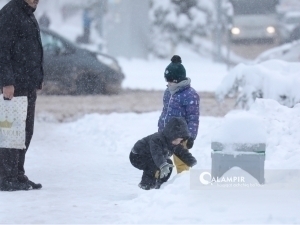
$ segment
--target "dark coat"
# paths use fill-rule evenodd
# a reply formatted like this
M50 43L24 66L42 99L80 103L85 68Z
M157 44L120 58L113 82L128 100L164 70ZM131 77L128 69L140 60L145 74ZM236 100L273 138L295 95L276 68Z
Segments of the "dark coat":
M197 92L189 85L188 86L181 88L179 91L172 95L168 89L165 91L163 99L163 109L161 115L159 119L158 124L159 131L163 130L163 129L170 119L174 117L180 117L184 118L187 123L190 136L194 139L196 139L198 131L200 110L199 108L200 102L200 98Z
M188 128L186 123L183 118L173 117L161 132L157 132L142 139L137 142L134 146L132 150L133 154L146 155L151 155L152 158L155 164L158 168L162 168L163 166L167 164L167 159L174 154L175 146L171 142L178 138L187 138L189 135Z
M34 15L34 9L27 4L24 0L12 0L0 10L0 88L12 85L19 91L25 91L41 88L43 80L44 71L43 70L43 51L39 27Z

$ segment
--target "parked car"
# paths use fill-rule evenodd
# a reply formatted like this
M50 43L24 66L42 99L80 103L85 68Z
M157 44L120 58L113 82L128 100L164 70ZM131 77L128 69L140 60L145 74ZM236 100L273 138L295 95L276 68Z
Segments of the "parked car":
M44 53L44 68L45 76L44 78L45 82L43 92L49 94L114 94L119 92L121 88L121 84L124 78L124 75L116 59L112 57L102 53L90 51L79 47L74 44L53 31L49 30L45 28L41 28L41 36Z

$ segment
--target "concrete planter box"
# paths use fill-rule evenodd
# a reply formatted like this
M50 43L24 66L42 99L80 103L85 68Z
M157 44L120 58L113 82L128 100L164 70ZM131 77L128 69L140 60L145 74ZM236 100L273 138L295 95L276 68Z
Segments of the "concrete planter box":
M212 167L211 172L212 178L217 179L221 177L229 170L234 167L238 167L242 169L247 172L255 178L256 178L260 185L265 183L264 174L264 165L265 159L266 143L249 144L245 143L244 144L240 143L228 143L224 144L219 142L211 142L211 149L213 150L211 154L212 162Z

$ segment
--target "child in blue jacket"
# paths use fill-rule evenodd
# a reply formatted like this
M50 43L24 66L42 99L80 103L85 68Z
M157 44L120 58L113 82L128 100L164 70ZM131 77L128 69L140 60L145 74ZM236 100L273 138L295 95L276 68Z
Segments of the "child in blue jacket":
M165 70L164 75L165 79L168 83L167 89L165 90L163 98L163 109L158 121L158 131L163 130L167 123L174 117L179 117L183 118L186 122L188 127L189 137L182 143L186 149L191 149L193 145L198 133L200 110L200 98L197 92L191 86L191 79L186 76L186 71L182 63L181 57L175 54L172 58L170 63ZM178 157L174 156L174 162L178 173L189 169L189 166L184 163Z

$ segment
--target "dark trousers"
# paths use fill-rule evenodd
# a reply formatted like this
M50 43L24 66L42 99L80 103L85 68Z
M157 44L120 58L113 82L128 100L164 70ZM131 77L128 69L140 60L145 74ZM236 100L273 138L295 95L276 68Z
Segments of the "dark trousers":
M27 94L28 102L27 114L26 123L26 128L25 132L26 134L26 138L25 143L26 149L22 150L16 149L6 149L0 148L0 179L7 178L12 178L25 174L24 163L25 165L25 156L30 144L32 137L34 129L35 106L37 97L36 90L26 92L26 93L16 91L14 96L26 96Z
M159 169L155 164L151 156L150 157L142 155L135 154L131 152L129 158L132 165L136 168L140 170L142 170L151 177L153 177L154 178L156 171L160 170Z
M160 170L155 164L151 156L147 156L135 154L131 152L130 153L129 158L132 165L136 168L144 171L143 175L143 179L145 177L156 179L155 176L156 172ZM162 181L164 182L168 180L171 175L172 171L172 168L171 171L168 176L163 178ZM167 161L169 164L173 164L172 161L173 160L167 159Z

